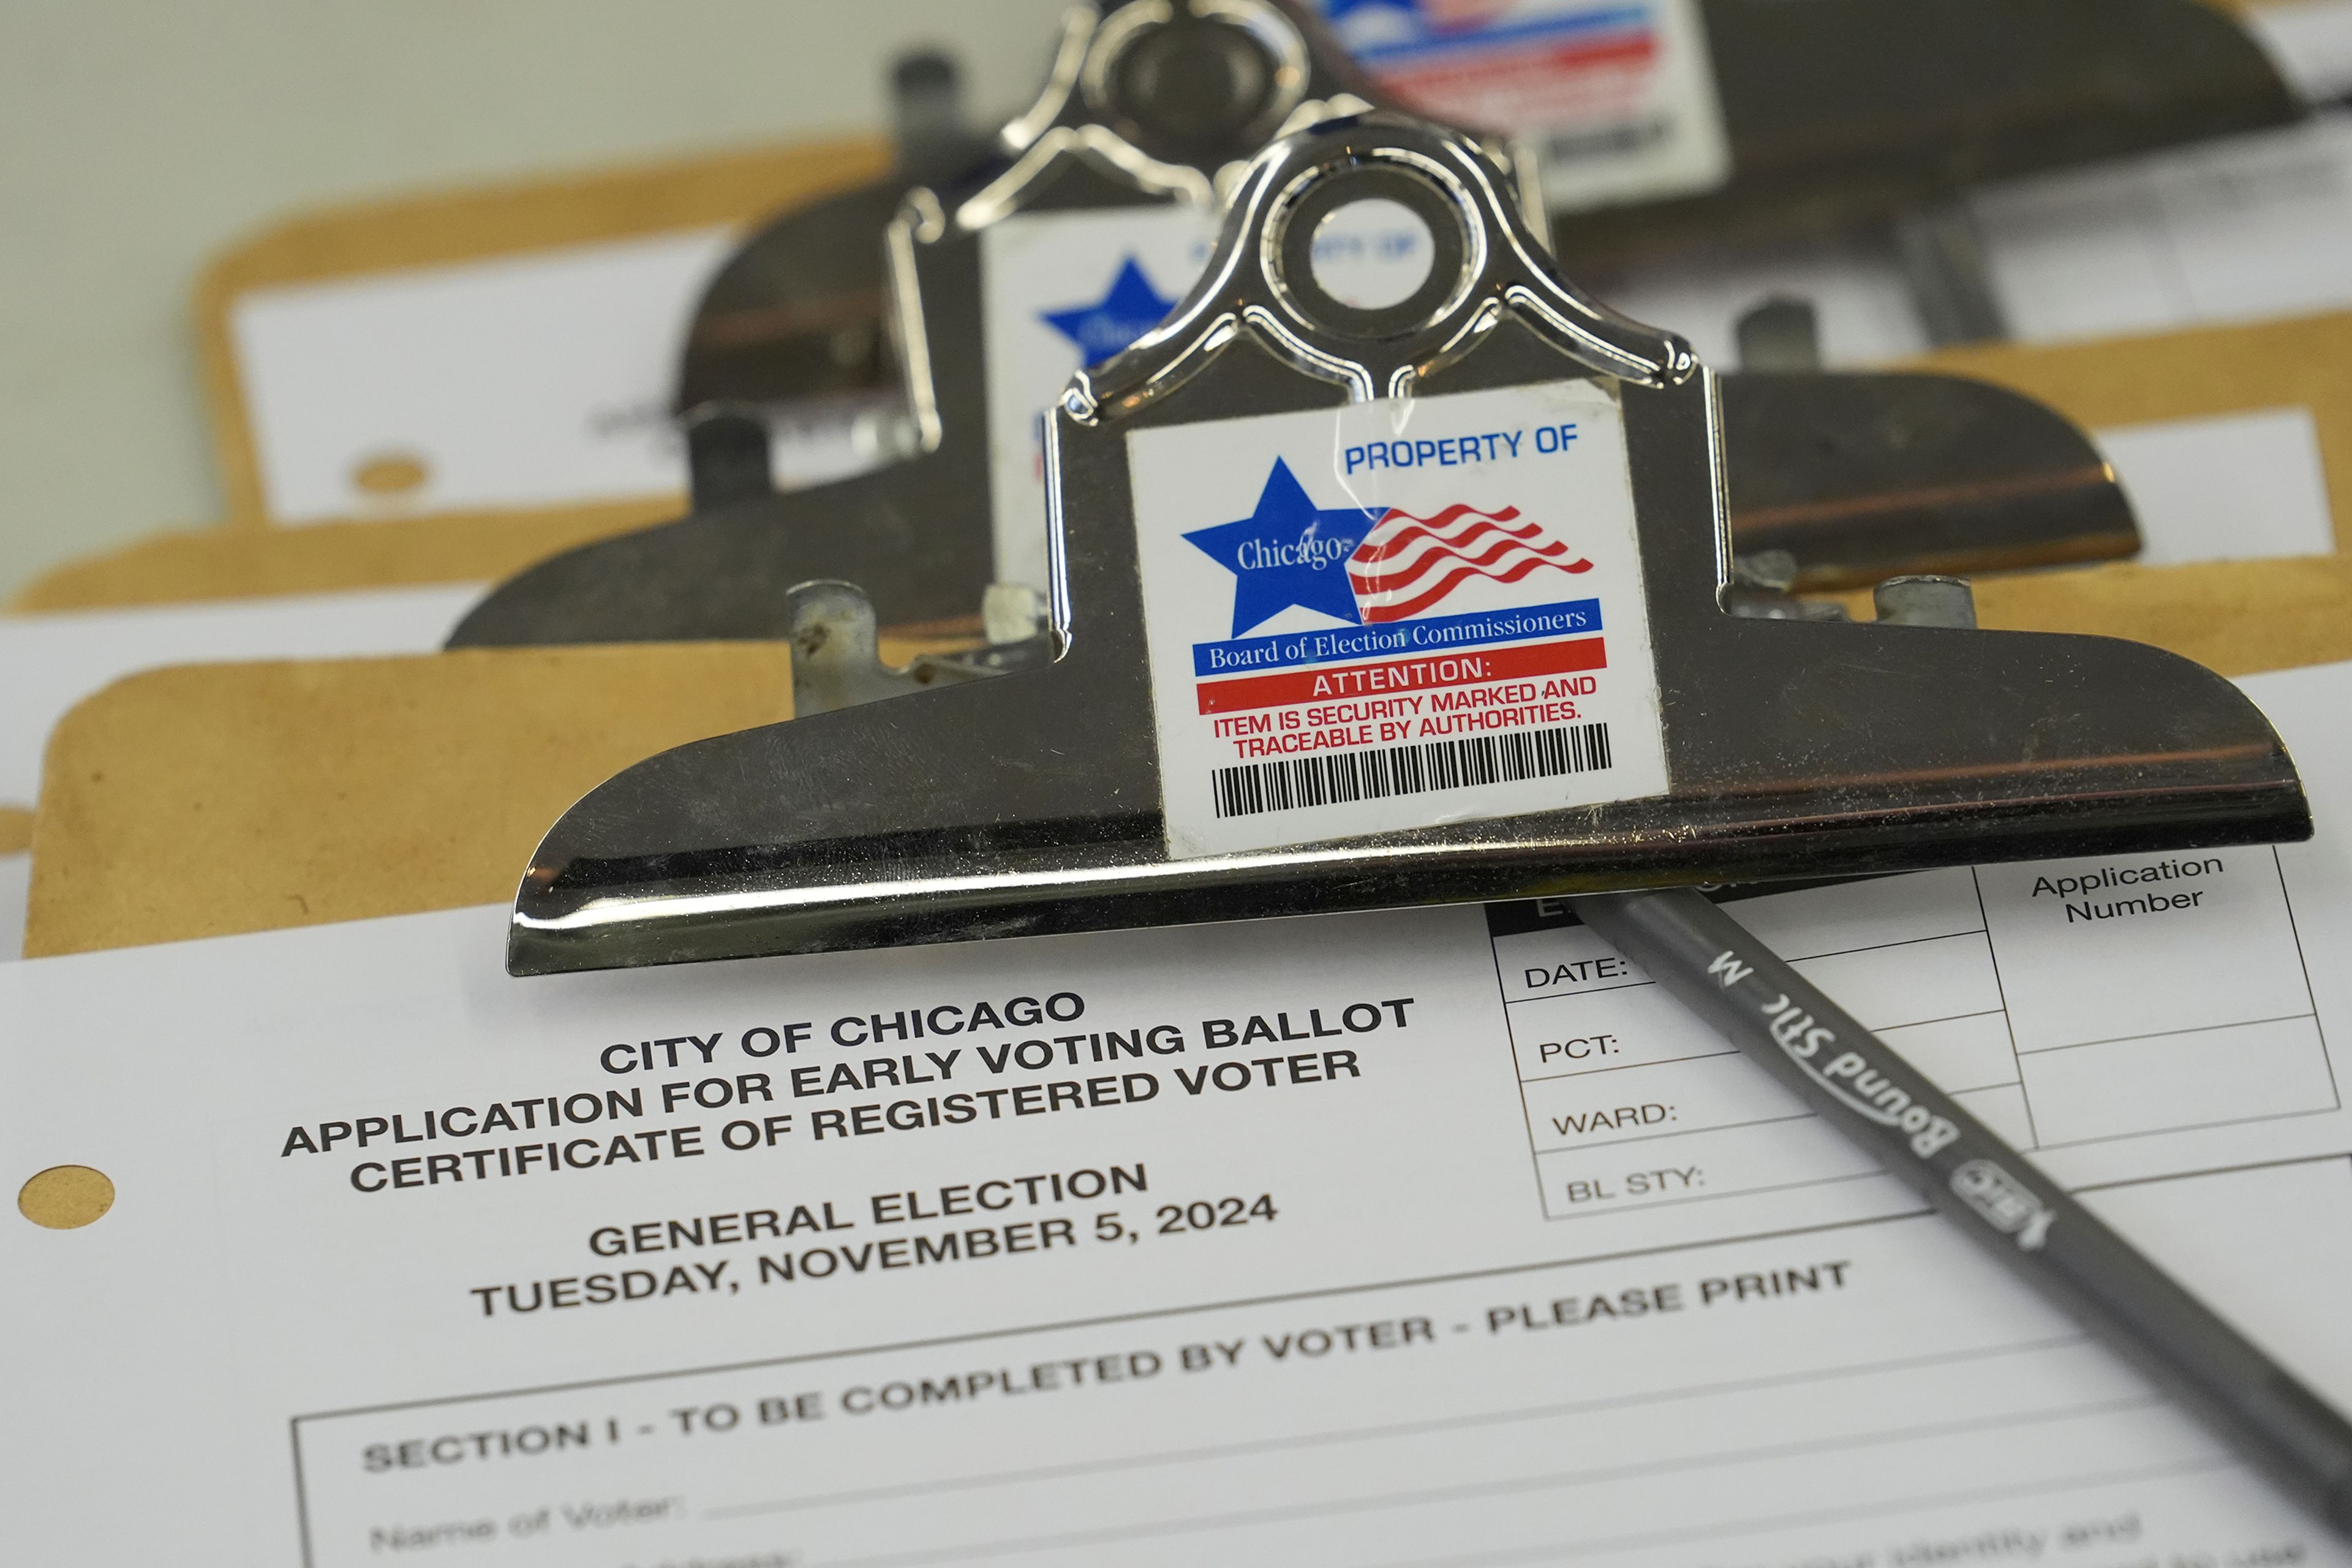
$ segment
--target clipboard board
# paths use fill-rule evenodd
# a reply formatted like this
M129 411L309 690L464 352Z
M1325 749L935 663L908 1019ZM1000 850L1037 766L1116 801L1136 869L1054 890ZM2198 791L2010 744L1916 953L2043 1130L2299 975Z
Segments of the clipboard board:
M27 582L0 610L23 614L254 598L385 588L495 582L551 553L603 537L667 520L681 510L682 500L672 498L528 513L454 513L395 521L355 521L296 528L215 526L153 534L113 550L66 562Z
M790 656L784 645L744 644L451 653L420 658L185 666L130 676L77 707L53 731L35 830L26 957L482 903L504 897L548 821L601 778L656 749L790 715Z
M30 838L34 858L25 956L31 957L503 901L549 824L583 794L627 765L675 745L792 717L791 658L785 643L709 643L457 651L425 656L192 665L142 672L114 683L70 710L52 732ZM954 645L884 638L879 653L893 664Z

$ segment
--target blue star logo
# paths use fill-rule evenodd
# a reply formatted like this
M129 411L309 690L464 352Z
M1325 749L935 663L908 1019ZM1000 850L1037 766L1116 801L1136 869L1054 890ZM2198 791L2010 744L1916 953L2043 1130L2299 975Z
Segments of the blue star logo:
M1159 323L1171 312L1176 302L1160 295L1142 270L1136 258L1128 257L1106 295L1098 301L1064 310L1043 312L1040 319L1079 348L1085 366L1091 367L1118 353Z
M1362 622L1346 563L1383 513L1357 508L1318 509L1285 462L1277 458L1251 518L1184 534L1184 538L1236 576L1232 637L1241 637L1294 605L1354 626Z

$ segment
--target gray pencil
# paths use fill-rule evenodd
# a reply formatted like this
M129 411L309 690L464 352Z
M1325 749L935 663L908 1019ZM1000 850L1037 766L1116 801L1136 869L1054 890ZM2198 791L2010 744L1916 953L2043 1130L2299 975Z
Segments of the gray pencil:
M2352 1424L2055 1184L1699 892L1684 889L1582 897L1571 901L1580 918L1700 1017L1762 1065L2001 1260L2013 1273L2058 1304L2224 1436L2287 1493L2325 1519L2338 1535L2352 1539Z

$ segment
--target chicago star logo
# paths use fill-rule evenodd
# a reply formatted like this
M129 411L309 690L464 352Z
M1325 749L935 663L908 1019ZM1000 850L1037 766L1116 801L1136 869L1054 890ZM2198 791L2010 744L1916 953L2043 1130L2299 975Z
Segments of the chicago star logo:
M1481 578L1512 584L1544 568L1578 575L1592 567L1510 507L1493 511L1455 504L1424 519L1394 508L1318 508L1284 460L1277 458L1250 518L1183 534L1184 539L1233 574L1236 581L1231 636L1240 637L1294 605L1355 626L1405 619L1433 608L1467 582Z
M1174 307L1175 301L1160 295L1134 256L1129 256L1101 300L1060 310L1041 312L1040 320L1078 347L1084 366L1090 368L1118 353L1161 321Z

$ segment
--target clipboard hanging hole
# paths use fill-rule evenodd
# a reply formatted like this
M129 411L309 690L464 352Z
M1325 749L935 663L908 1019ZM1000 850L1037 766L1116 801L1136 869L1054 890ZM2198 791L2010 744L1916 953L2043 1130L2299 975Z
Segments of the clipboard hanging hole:
M431 478L430 465L420 456L408 452L393 451L371 455L355 463L349 477L352 487L364 496L376 500L398 500L422 489Z
M1265 142L1303 98L1311 69L1305 41L1288 16L1266 0L1139 0L1115 9L1101 22L1078 78L1085 100L1119 136L1157 160L1184 163L1213 158L1226 146Z
M1270 226L1270 280L1286 302L1313 326L1359 341L1404 336L1427 327L1458 304L1472 279L1473 248L1461 196L1420 170L1396 163L1362 162L1324 169L1294 184Z
M1429 226L1418 213L1388 196L1369 196L1326 212L1312 237L1309 262L1316 283L1333 299L1351 309L1371 311L1397 306L1422 289L1427 281L1433 240Z
M117 1190L110 1178L96 1169L77 1163L48 1167L27 1179L18 1193L18 1208L26 1219L46 1228L63 1230L85 1227L104 1216L114 1204Z

